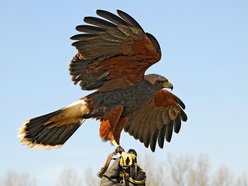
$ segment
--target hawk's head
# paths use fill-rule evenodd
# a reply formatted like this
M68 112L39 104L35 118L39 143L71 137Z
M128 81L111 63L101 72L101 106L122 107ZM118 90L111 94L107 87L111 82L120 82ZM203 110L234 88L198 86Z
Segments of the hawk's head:
M168 88L172 90L173 90L173 84L168 81L168 79L160 75L156 74L147 74L149 75L145 75L145 80L149 82L156 90L159 90L164 88Z

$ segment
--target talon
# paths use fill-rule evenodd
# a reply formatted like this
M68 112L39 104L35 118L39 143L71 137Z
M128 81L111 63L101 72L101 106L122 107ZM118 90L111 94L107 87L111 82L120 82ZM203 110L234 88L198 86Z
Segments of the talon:
M120 146L119 146L115 149L115 153L120 153L120 154L126 151Z

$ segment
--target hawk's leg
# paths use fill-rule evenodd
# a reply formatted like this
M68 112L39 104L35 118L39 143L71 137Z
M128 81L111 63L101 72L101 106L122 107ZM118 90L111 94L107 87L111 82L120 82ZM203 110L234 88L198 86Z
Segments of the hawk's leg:
M110 140L111 144L115 146L116 147L120 146L119 145L114 138L114 136L111 136Z
M121 135L118 135L118 139L115 138L115 134L114 134L116 127L118 130L117 124L118 126L118 120L119 122L123 110L123 106L121 105L116 105L112 107L104 113L104 116L100 126L100 134L101 138L105 141L107 141L109 140L113 146L118 147L119 145L119 136Z

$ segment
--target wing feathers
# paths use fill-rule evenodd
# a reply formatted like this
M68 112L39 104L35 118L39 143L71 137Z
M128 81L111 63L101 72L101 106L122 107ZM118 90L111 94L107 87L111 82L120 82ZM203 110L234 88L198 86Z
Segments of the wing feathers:
M144 73L151 65L155 63L161 58L161 54L152 36L146 34L138 23L129 15L119 10L117 11L118 15L102 10L97 10L97 13L101 18L88 16L84 18L84 21L91 25L81 25L76 27L76 30L83 33L71 37L72 40L76 40L71 44L77 48L80 58L74 57L70 66L71 67L73 63L77 63L83 67L79 70L75 70L74 68L70 68L70 73L75 84L79 83L82 89L90 90L97 89L101 92L113 90L120 88L124 88L134 84L144 78ZM100 76L105 73L109 74L100 82L98 81ZM91 68L91 64L93 64L97 62L97 68Z
M153 133L150 141L150 149L154 152L155 151L157 139L159 131L157 128Z
M96 14L97 12L97 16L98 15L106 19L111 21L112 22L117 24L124 25L128 26L127 22L124 21L124 20L117 16L116 15L104 10L97 10Z
M180 114L182 119L182 121L186 122L187 120L187 116L185 112L181 109L180 112L181 110Z
M185 105L181 99L174 95L177 102L182 108L183 109L187 108L185 106Z
M172 121L166 125L166 139L169 143L171 141L173 130L173 121Z
M111 27L114 28L116 27L116 25L112 23L102 19L95 17L87 16L89 17L85 17L84 20L86 23L92 24L100 27L107 28Z
M148 136L150 133L149 128L150 130L150 125L152 121L151 121L153 117L153 113L151 112L146 112L145 117L144 116L141 124L139 128L141 130L137 130L138 132L138 139L141 139L141 143L142 142L144 141L143 137L146 136ZM147 123L145 126L144 123Z
M178 116L175 121L174 126L174 131L175 133L179 133L179 132L181 128L181 118L182 117Z
M159 44L157 40L154 36L149 33L146 33L146 34L153 43L159 52L160 51L161 51L160 45ZM181 100L180 99L180 101L181 101Z
M152 151L155 151L156 143L158 143L159 147L162 148L164 147L164 141L170 142L172 138L173 132L178 133L181 128L181 121L187 121L187 116L182 108L183 102L176 97L171 93L165 90L161 90L148 101L139 109L135 112L130 115L130 119L125 128L125 131L132 135L135 139L139 139L144 145L146 147L150 147ZM157 104L159 100L154 100L159 98L160 104Z
M74 40L88 40L93 39L97 37L95 34L78 34L73 36L69 39Z
M165 135L166 131L166 125L163 125L161 129L159 131L158 139L158 143L160 148L163 148L164 144Z
M135 19L134 19L129 15L126 13L120 10L117 10L118 15L123 18L126 22L133 26L138 28L144 32L142 28Z
M80 32L90 33L93 34L97 34L102 33L106 31L106 29L90 25L80 25L76 27L76 30Z

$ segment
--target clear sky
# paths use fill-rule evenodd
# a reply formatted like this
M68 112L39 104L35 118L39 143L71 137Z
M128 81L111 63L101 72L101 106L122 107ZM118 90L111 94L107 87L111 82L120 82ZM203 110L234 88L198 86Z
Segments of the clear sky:
M170 1L166 0L154 1L127 0L123 1L113 0L100 1L96 0L86 1L73 0L69 1L35 1L27 0L23 1L3 0L0 3L0 77L1 81L0 114L1 118L0 143L1 148L0 169L0 176L4 175L8 170L16 170L22 172L28 172L37 178L38 185L54 185L53 177L57 176L63 168L74 167L80 170L91 167L94 173L102 166L108 153L115 149L108 143L104 143L100 140L98 132L99 123L93 120L87 120L61 149L48 151L28 149L19 143L17 136L17 131L23 121L58 109L88 94L90 92L80 90L79 86L74 86L68 71L69 62L76 52L75 48L71 46L72 42L69 38L76 33L75 26L81 24L84 16L95 15L95 9L105 9L111 11L118 9L124 10L131 15L141 24L145 31L152 33L160 43L163 54L161 62L153 66L148 71L166 76L174 85L173 93L177 94L185 103L188 116L188 123L183 125L179 135L173 135L172 142L161 151L158 147L156 152L150 155L161 161L169 153L177 155L184 154L190 155L207 154L214 165L226 164L237 172L248 171L248 134L247 110L248 98L248 0L213 0L201 1L193 0L183 1L176 0ZM122 146L127 149L134 148L141 154L150 153L144 146L127 134L122 133Z

